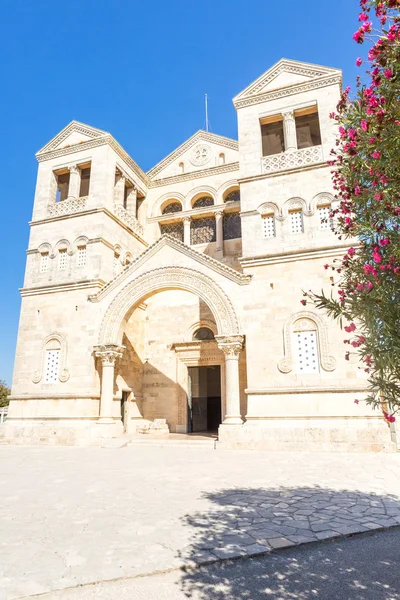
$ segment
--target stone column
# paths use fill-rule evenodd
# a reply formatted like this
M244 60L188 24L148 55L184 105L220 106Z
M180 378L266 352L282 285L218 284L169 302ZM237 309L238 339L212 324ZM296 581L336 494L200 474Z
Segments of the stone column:
M136 218L137 202L137 189L134 187L129 187L128 190L126 209L129 213L129 214L135 218Z
M119 205L123 207L124 206L125 184L126 182L125 177L121 175L117 180L115 184L114 193L114 201L115 205Z
M290 111L283 113L283 124L285 143L285 151L293 152L293 151L297 150L297 141L294 112Z
M98 423L114 423L113 414L114 376L115 363L118 358L122 357L124 346L111 345L99 346L95 346L95 356L101 359L102 365L101 389L100 412Z
M80 170L76 165L72 165L74 166L69 167L70 177L69 181L68 196L68 200L75 199L79 197L80 187Z
M239 356L243 346L243 336L239 335L233 335L231 336L216 336L216 340L219 348L223 351L225 360L225 384L226 412L223 424L232 425L237 425L243 423L241 416L240 405L239 367Z
M184 243L189 246L190 246L191 240L191 225L190 227L191 222L191 218L186 216L183 220L184 228Z
M219 257L223 257L223 211L219 211L215 213L216 225L216 251Z

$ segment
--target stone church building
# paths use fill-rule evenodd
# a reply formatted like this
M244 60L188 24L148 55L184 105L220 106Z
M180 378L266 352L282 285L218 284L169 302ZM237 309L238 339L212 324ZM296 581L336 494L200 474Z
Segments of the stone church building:
M25 276L11 401L2 436L13 443L103 444L105 438L161 432L165 435L218 431L220 446L240 448L292 449L394 450L394 436L380 415L355 398L362 399L366 388L365 374L354 359L345 361L344 332L323 313L301 303L303 289L331 291L331 272L322 266L343 255L345 244L333 234L329 211L334 200L328 159L337 133L329 114L334 111L341 92L341 70L282 59L234 98L238 121L238 141L200 130L145 174L110 133L73 121L36 154L39 164Z

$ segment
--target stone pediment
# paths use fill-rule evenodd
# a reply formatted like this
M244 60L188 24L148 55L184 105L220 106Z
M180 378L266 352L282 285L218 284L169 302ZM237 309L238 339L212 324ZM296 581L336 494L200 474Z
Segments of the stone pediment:
M73 121L68 125L42 148L38 151L37 156L53 151L78 145L101 137L105 137L109 136L108 132L103 131L77 121Z
M269 94L273 100L274 98L273 92L282 91L282 95L286 95L293 87L293 94L297 90L298 86L307 85L318 87L318 84L330 84L332 78L341 81L341 70L334 68L307 63L286 59L281 59L241 92L233 99L233 103L237 108L269 99Z
M200 130L191 137L159 163L152 168L147 174L150 180L157 180L206 169L223 165L234 164L239 160L238 149L238 141L212 133Z
M141 254L122 272L110 281L97 293L88 297L91 302L98 302L114 290L118 288L127 280L136 275L155 268L159 269L163 267L183 267L195 269L200 269L205 272L213 272L223 278L227 279L241 285L250 283L251 279L251 275L245 275L231 268L217 260L195 250L168 235L164 235Z

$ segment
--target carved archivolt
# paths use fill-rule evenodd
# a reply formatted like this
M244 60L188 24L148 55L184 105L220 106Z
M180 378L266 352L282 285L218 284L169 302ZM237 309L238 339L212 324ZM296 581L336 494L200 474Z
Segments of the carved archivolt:
M205 319L201 319L203 320L198 321L191 326L186 337L188 342L192 342L193 340L193 336L199 328L207 328L211 330L214 334L214 336L218 334L217 328L215 323L212 321Z
M130 281L119 293L110 304L104 316L100 330L99 345L110 344L118 344L121 333L121 326L126 315L133 307L150 296L160 291L172 289L182 289L193 293L201 298L209 307L213 315L220 335L239 334L238 320L233 305L222 288L209 277L195 270L182 267L163 267L144 274Z
M278 206L278 205L272 202L266 202L264 203L258 207L257 211L263 216L274 214L276 220L282 221L284 218L282 211Z
M299 197L295 197L297 198L292 198L288 200L284 203L282 212L285 218L287 217L289 212L294 210L301 209L305 216L311 216L313 213L311 209L309 209L305 200Z
M282 373L288 373L292 371L294 361L292 343L292 335L294 331L316 330L319 349L320 363L322 368L326 371L333 371L336 367L336 361L333 357L329 355L328 328L326 324L319 315L309 311L302 311L294 314L286 320L283 331L284 351L284 358L279 361L278 368Z
M314 197L312 201L312 208L317 208L321 206L325 206L330 205L335 201L334 197L329 193L320 193Z
M45 354L46 350L56 350L60 349L59 374L59 381L63 383L69 379L69 372L66 368L67 350L67 342L65 337L61 334L55 332L46 337L42 344L39 356L39 364L33 375L32 380L35 383L39 383L43 376Z

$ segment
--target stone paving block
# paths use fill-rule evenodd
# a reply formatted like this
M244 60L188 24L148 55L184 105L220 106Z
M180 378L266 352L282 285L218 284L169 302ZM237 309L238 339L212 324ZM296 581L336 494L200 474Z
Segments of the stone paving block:
M278 549L293 546L294 542L286 538L280 537L282 538L273 538L268 540L269 545L274 549Z
M318 532L315 534L317 539L320 540L322 540L337 537L341 535L341 534L335 531L329 529L329 530L322 531Z
M231 547L227 548L221 547L222 548L217 548L213 549L212 553L216 556L221 559L237 558L241 557L246 556L246 552L244 548L238 547Z
M371 522L366 522L368 523L364 523L363 526L371 530L375 530L382 529L383 527L383 526L377 523Z
M317 539L316 536L308 537L310 536L297 535L293 535L295 536L289 536L290 541L295 542L293 543L297 544L307 543L313 540Z
M253 556L267 552L271 550L271 546L258 544L257 543L245 547L245 550L248 556Z

